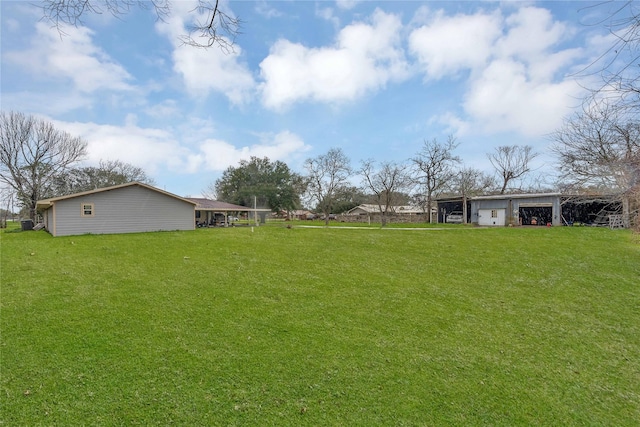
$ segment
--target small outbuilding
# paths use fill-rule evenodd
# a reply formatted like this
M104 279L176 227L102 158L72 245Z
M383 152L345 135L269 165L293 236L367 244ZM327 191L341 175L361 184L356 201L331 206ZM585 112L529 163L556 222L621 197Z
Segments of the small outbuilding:
M540 193L536 194L516 194L481 196L471 198L471 222L484 226L527 225L549 225L558 226L562 225L561 194L557 193Z
M467 198L467 222L483 226L505 226L509 225L540 226L553 225L551 226L571 225L575 223L594 225L608 225L610 216L622 214L622 204L619 199L613 196L595 195L574 196L557 193L525 193L521 194L509 194L478 196ZM438 198L438 222L445 222L447 215L453 211L463 211L463 200L459 197Z
M140 182L133 182L125 184L38 201L37 208L42 214L45 229L54 236L61 236L85 234L111 234L195 229L195 202Z

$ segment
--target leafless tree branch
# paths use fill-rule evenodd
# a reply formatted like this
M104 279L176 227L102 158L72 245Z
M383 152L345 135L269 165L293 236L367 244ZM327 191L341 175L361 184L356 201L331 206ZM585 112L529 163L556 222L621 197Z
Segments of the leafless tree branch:
M459 144L453 136L449 136L445 143L438 142L435 138L430 141L425 140L422 148L411 160L416 170L416 182L421 188L424 193L422 200L423 207L429 214L429 222L432 222L431 213L431 205L433 197L438 195L441 191L445 189L454 174L454 165L460 162L459 157L454 155L453 151L457 148Z
M51 123L15 112L1 112L0 117L0 180L15 190L18 200L29 208L31 218L35 220L35 211L37 201L47 195L54 177L61 174L85 155L87 143L82 139L56 129Z
M533 159L539 155L533 152L532 146L521 146L513 145L511 146L502 146L496 147L494 152L487 155L490 161L502 179L502 186L499 194L504 194L508 187L509 183L522 177L531 171L530 164Z
M406 165L388 161L383 161L377 167L373 160L362 161L360 172L362 178L364 191L370 191L374 194L381 216L382 227L387 224L387 217L391 212L398 195L409 188L413 181L408 173Z
M154 10L158 20L165 22L171 15L172 9L170 0L41 0L41 8L43 12L43 19L53 25L61 35L65 35L64 26L68 25L76 27L84 24L84 19L87 15L108 13L119 19L130 12L135 7ZM179 37L180 41L185 45L201 48L208 48L217 46L226 53L233 53L236 37L240 34L241 20L229 13L223 10L218 0L198 0L197 6L192 10L195 23L188 28L188 34Z

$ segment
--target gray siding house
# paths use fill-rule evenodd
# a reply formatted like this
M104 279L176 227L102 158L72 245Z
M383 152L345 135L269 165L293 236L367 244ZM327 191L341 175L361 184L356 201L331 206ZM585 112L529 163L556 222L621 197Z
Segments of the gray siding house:
M85 234L111 234L195 229L195 209L196 203L140 182L134 182L125 184L38 201L37 207L42 213L45 229L54 236L61 236Z

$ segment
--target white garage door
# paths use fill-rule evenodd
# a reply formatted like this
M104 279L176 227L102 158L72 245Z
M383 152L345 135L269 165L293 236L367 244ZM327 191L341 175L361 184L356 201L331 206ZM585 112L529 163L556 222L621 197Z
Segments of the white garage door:
M506 226L506 209L479 209L478 212L479 219L478 220L478 224L482 226Z

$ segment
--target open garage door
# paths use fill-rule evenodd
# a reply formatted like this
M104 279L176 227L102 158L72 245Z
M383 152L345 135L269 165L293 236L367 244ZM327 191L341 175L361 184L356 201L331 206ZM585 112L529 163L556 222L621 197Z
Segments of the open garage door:
M553 209L552 204L520 204L519 211L520 225L540 225L544 226L552 223L553 215Z

